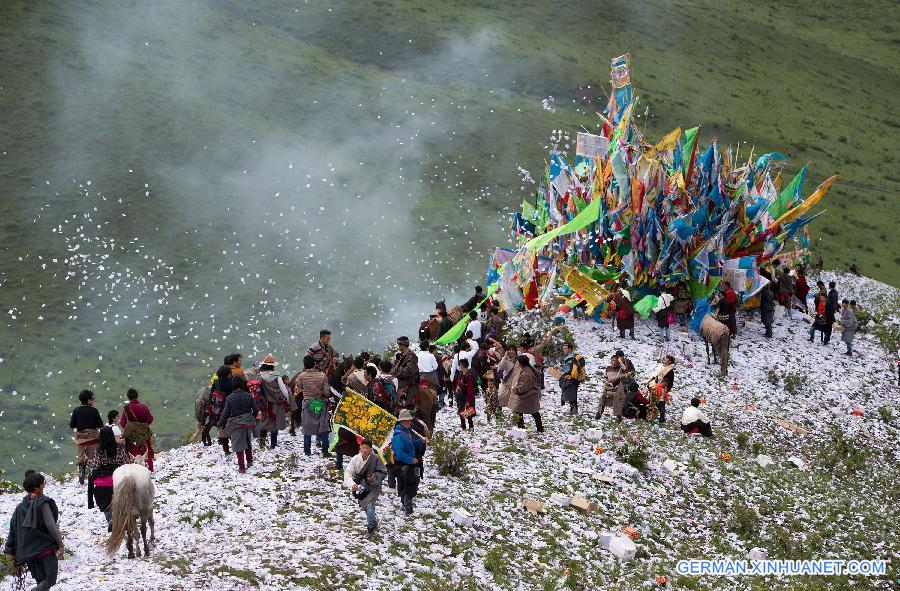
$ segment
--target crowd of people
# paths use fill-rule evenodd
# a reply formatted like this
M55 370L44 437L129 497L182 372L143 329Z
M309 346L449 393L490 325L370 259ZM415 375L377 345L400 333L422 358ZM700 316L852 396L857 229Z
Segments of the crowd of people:
M266 354L257 367L244 371L242 354L230 353L196 397L197 438L203 446L213 446L212 429L225 457L234 454L239 474L254 466L254 449L276 448L281 431L295 437L300 429L305 455L313 455L312 439L324 458L334 458L334 470L343 470L344 484L365 515L369 534L378 527L375 506L385 484L397 494L402 512L411 516L437 414L444 408L456 413L462 432L475 430L476 400L482 397L487 423L506 423L505 408L514 427L525 428L525 415L531 415L537 433L545 431L541 408L547 373L559 380L561 404L577 415L579 387L587 380L585 359L566 341L556 365L549 364L544 354L560 327L555 325L541 342L526 333L515 343L502 341L506 314L478 288L462 308L468 319L464 335L448 349L436 346L423 333L416 352L405 335L396 340L396 351L381 357L364 350L354 357L340 357L331 344L331 333L324 329L302 358L302 369L293 376L279 373L276 357ZM135 389L128 389L123 410L111 409L104 424L91 390L83 390L69 420L76 449L79 484L87 484L87 505L103 512L110 528L114 470L123 465L138 462L153 470L152 414ZM791 319L796 308L812 316L809 340L819 331L822 343L828 345L834 326L840 330L850 357L857 325L855 300L840 300L833 280L827 287L821 280L808 308L809 287L801 265L790 271L776 262L760 271L770 281L759 293L759 310L766 337L771 337L776 301ZM41 591L54 585L64 546L57 524L60 513L52 499L44 495L45 478L29 470L23 484L26 496L13 513L5 550L18 564L27 565ZM665 354L653 371L639 377L634 364L621 348L612 355L602 375L602 391L595 414L599 421L608 407L616 421L635 419L663 425L675 380L675 356ZM371 441L339 426L332 442L332 415L341 397L352 390L398 418L388 447L380 451ZM682 285L663 289L653 310L661 340L670 341L670 325L687 323L692 304ZM634 308L626 282L618 282L610 297L610 313L620 337L634 336ZM724 280L711 302L719 320L736 336L741 296ZM700 408L704 401L695 397L683 412L679 427L686 433L713 437L710 421ZM433 313L444 333L454 324L443 305ZM351 459L344 470L344 457Z

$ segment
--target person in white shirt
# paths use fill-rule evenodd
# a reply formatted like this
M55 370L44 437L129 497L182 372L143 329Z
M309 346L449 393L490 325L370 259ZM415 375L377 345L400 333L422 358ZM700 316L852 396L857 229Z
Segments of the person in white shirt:
M471 364L472 359L478 351L478 349L471 347L468 341L464 341L461 345L454 346L454 353L451 366L450 379L452 384L455 380L456 374L459 368L459 359L465 359Z
M669 329L669 316L671 311L671 307L674 301L674 296L668 292L667 286L662 286L660 295L657 304L653 309L657 321L660 337L668 341L670 340Z
M112 429L114 435L118 444L122 444L124 442L122 430L119 424L119 411L114 409L109 411L108 416L108 424Z
M373 442L369 439L364 439L360 444L360 452L352 458L347 468L344 472L344 484L356 498L361 509L366 513L368 534L372 534L376 528L378 523L375 510L376 502L382 491L382 483L387 474L386 467L378 455L373 452Z
M437 391L439 385L437 377L438 363L436 358L427 341L422 341L420 344L420 350L416 354L417 356L420 379L426 381Z
M481 322L478 318L478 313L473 310L469 315L470 321L467 326L467 332L471 332L472 337L470 337L476 341L481 340L482 336L482 326Z
M684 410L681 420L681 428L686 434L699 433L705 437L713 437L710 421L704 413L699 408L701 402L699 398L695 397L691 399L691 405Z

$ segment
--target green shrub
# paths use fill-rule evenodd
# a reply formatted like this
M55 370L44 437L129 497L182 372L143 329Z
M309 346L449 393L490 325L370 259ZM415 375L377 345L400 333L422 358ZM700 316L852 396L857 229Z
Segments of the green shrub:
M620 446L616 448L615 452L618 460L642 471L646 468L648 453L646 446L639 440L632 439L626 441Z
M745 449L749 442L749 435L745 433L738 433L735 438L737 446L741 449Z
M870 458L871 454L870 448L863 442L846 437L841 429L833 426L830 433L831 445L825 445L819 446L819 460L828 470L833 470L838 466L843 464L847 472L851 474L862 470Z
M221 519L222 515L216 511L212 510L208 510L197 517L192 526L197 529L202 529L204 522L210 522Z
M0 480L0 494L4 494L19 493L23 490L21 484L6 480Z
M520 344L526 332L539 345L548 336L554 327L550 316L538 310L533 310L512 315L507 321L502 332L502 340L508 344ZM550 358L560 356L562 351L562 343L574 344L574 338L570 330L564 326L559 326L554 332L551 342L544 350L543 356Z
M790 372L784 375L784 387L785 391L794 396L803 396L807 385L807 376L798 372Z
M496 582L502 582L508 575L510 560L503 552L503 545L499 544L489 549L485 555L483 561L484 568L489 571Z
M754 540L758 532L760 524L760 519L756 510L745 504L742 500L738 499L733 503L731 514L728 521L728 529L744 540Z
M430 454L433 462L437 467L440 474L444 476L461 477L467 473L472 457L471 451L466 443L461 440L455 433L448 434L443 432L438 432L432 439L430 443Z

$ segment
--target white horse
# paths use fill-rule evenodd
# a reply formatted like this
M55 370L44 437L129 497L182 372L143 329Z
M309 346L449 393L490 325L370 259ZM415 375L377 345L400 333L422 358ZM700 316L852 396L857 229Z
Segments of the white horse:
M150 544L155 544L155 537L153 513L155 490L148 468L138 464L126 464L116 469L113 474L113 495L110 508L112 516L112 532L106 543L106 551L111 556L116 553L122 542L125 538L129 558L135 558L132 541L137 541L137 557L141 556L140 544L143 540L144 554L149 557L150 551L146 534L147 522L150 526ZM136 519L140 516L140 536L139 538Z

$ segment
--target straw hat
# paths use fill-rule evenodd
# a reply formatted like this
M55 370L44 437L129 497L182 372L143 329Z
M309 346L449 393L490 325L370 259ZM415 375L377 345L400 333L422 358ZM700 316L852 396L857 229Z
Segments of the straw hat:
M412 415L408 409L403 409L400 413L398 417L398 422L406 421L410 421L414 420Z
M272 354L269 354L262 360L261 365L266 365L277 366L277 362Z

